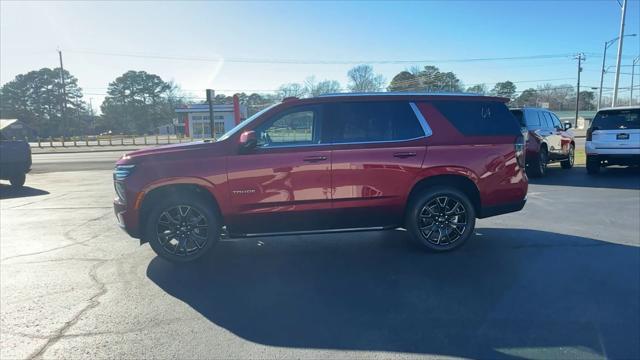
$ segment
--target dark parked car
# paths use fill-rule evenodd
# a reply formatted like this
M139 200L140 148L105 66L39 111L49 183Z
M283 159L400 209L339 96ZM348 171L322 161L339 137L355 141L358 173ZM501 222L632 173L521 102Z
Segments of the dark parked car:
M568 130L572 127L570 123L562 124L556 114L545 109L537 108L520 108L510 110L518 120L523 128L523 131L527 133L526 150L526 159L527 173L533 177L540 177L545 175L547 164L551 162L560 162L562 169L570 169L574 166L575 147L574 134Z
M158 255L175 262L191 261L207 253L218 240L224 226L230 237L239 237L378 229L405 228L415 243L428 250L445 251L459 247L472 235L476 219L520 210L525 205L528 184L524 169L524 139L517 122L505 105L507 99L481 96L406 94L338 94L306 99L289 98L247 119L217 141L175 145L132 152L118 161L114 173L116 196L114 203L117 220L129 234L148 242Z
M9 180L12 186L19 187L23 186L26 178L25 174L29 172L32 164L31 151L29 144L24 141L15 141L5 140L1 132L0 133L0 179Z

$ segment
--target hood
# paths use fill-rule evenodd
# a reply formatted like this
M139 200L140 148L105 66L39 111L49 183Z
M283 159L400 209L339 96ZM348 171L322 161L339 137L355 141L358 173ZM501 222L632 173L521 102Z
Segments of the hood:
M170 159L176 156L182 156L181 154L188 152L194 152L194 156L198 153L205 153L209 155L215 155L216 152L221 152L224 143L220 142L198 141L187 143L165 145L145 148L124 154L117 164L129 164L154 159Z

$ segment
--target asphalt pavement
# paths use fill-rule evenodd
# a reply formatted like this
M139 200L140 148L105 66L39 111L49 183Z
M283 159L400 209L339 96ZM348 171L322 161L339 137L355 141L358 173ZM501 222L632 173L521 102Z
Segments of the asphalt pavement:
M175 266L155 256L147 244L141 245L117 228L110 202L114 196L110 170L118 154L105 154L99 158L34 158L34 173L27 176L27 187L19 191L0 185L0 359L27 358L423 358L577 358L640 358L640 172L632 169L607 169L598 177L587 177L584 167L565 171L553 165L545 179L531 181L528 204L521 212L478 221L476 235L460 250L444 254L423 253L407 243L404 231L394 231L232 240L219 243L209 261L193 266ZM105 170L68 171L88 161Z

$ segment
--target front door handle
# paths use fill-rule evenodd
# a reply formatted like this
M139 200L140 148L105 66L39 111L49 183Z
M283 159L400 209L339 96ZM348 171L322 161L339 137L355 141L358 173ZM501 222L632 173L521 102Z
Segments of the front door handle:
M310 156L308 157L303 158L303 161L308 162L316 162L328 160L326 156Z
M414 152L397 152L399 153L394 153L393 156L398 158L402 158L415 157L416 155L416 153Z

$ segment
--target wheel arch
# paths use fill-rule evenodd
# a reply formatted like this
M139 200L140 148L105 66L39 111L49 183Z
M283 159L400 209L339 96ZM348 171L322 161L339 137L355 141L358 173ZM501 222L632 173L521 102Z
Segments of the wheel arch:
M428 176L421 179L415 183L410 192L407 199L407 204L405 207L405 216L409 203L415 195L427 188L437 186L443 186L452 187L463 192L469 199L474 207L476 214L480 214L482 209L482 204L480 194L480 192L476 183L470 176L460 173L450 173L446 174L443 174Z
M174 197L178 198L187 195L193 195L204 199L212 205L215 213L217 214L220 220L222 226L224 223L219 203L212 190L210 183L209 185L194 181L173 181L165 184L157 184L145 190L139 206L139 225L140 229L144 229L150 212L154 205L160 200L169 197ZM142 235L141 241L146 241Z

